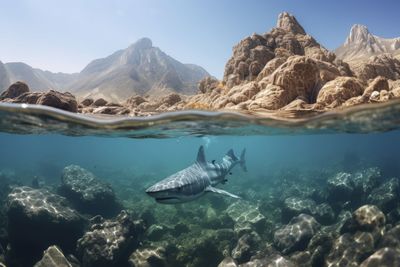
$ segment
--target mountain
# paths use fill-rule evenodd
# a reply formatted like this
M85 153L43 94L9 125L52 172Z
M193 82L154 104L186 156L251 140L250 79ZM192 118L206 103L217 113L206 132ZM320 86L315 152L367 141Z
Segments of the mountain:
M4 90L12 83L19 81L25 81L33 91L46 91L51 89L61 91L69 91L80 97L91 97L96 98L101 97L112 101L116 101L120 102L135 94L144 95L163 95L171 92L175 92L185 94L193 94L197 92L198 88L198 82L205 77L210 75L204 69L199 66L191 64L183 64L169 56L158 48L153 46L151 40L147 38L143 38L138 41L124 50L120 50L105 58L97 59L91 62L79 73L72 74L58 73L54 73L34 68L24 63L0 63L0 91Z
M190 64L183 64L174 59L163 52L159 48L153 47L151 39L143 38L127 48L116 52L105 58L94 60L84 68L78 76L77 80L70 86L70 90L76 94L85 97L102 97L113 100L122 101L135 94L144 95L148 94L153 95L161 95L171 92L176 92L186 94L193 94L197 92L197 85L200 80L209 75L204 69L198 66Z
M362 60L370 57L374 55L378 55L386 53L389 53L393 55L400 55L400 37L391 39L382 38L375 35L371 34L366 26L357 24L351 28L350 33L346 40L344 44L335 50L337 57L346 61L351 61Z

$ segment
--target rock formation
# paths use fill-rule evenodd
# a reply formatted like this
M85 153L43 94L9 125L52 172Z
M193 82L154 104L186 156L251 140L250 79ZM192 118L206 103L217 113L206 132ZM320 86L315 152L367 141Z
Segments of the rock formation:
M367 59L372 56L377 55L388 53L396 55L400 53L400 38L387 39L379 37L370 33L367 27L363 25L357 24L351 28L350 33L346 40L344 44L335 50L336 55L341 59L348 61L353 61L363 59Z

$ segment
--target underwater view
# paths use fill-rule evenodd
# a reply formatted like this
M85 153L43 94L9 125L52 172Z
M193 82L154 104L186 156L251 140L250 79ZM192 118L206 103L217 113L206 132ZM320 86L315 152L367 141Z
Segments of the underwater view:
M69 122L68 113L59 113L56 109L15 107L11 113L8 106L1 106L3 131L0 135L1 227L0 243L3 260L11 266L40 266L356 266L383 252L385 262L399 243L400 194L400 129L391 129L397 125L397 102L389 107L365 108L337 116L337 129L295 127L290 120L279 127L280 121L275 121L275 128L250 121L238 128L234 120L209 119L207 128L188 114L175 113L163 127L151 128L156 122L148 123L146 131L127 127L130 119L112 122L108 119L94 131L90 126ZM169 127L177 121L191 125L192 133L183 127L170 132ZM335 120L326 115L317 125L335 125ZM113 135L107 129L107 125L124 128ZM349 127L342 123L355 117L359 119ZM206 129L215 129L215 134L203 134ZM366 120L371 124L369 133L365 128ZM382 125L393 125L384 131L380 131ZM42 132L34 134L40 124ZM41 109L41 115L31 115ZM362 266L382 266L368 263ZM139 136L133 134L138 131L144 132ZM22 125L25 131L18 133ZM58 124L53 122L58 116Z

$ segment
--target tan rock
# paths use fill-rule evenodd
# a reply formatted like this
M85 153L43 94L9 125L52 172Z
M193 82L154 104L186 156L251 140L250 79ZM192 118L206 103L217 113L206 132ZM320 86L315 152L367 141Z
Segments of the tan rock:
M207 77L203 79L199 82L199 90L201 93L205 93L210 92L218 87L220 82L216 79L208 76L209 77Z
M370 82L368 86L364 91L363 96L368 97L370 96L372 92L376 91L377 92L381 92L379 91L384 90L388 91L389 89L389 85L388 81L385 77L381 76L379 76L374 79L374 80Z
M293 100L298 96L308 99L312 95L314 90L318 87L320 82L319 71L316 63L313 59L302 56L292 56L283 64L270 76L270 80L273 85L281 86L286 92L291 91L290 96L291 94L292 98L287 98L288 102L285 105Z
M352 77L337 77L336 79L329 82L324 85L320 90L317 97L317 103L325 107L331 107L331 108L340 106L342 104L347 100L353 97L360 96L363 92L363 86L361 82L357 79Z
M259 81L266 77L270 75L280 66L287 61L287 57L276 57L268 62L264 67L257 77L257 81Z
M258 87L257 83L253 82L251 82L244 85L241 85L233 87L228 93L229 101L235 104L238 104L246 101L250 99L260 91L259 87Z
M104 106L108 103L105 99L101 98L97 99L92 103L92 105L97 107Z
M144 97L138 95L134 95L127 99L126 104L128 106L132 108L136 107L142 103L146 102L147 100L143 98Z
M258 93L248 106L248 110L264 109L271 110L275 110L279 109L289 103L294 97L289 89L288 91L277 85L267 84L265 88Z
M366 62L359 62L353 66L356 76L361 79L366 80L373 79L379 76L382 76L388 79L396 80L400 78L400 61L392 56L391 54L381 54L383 55L373 56Z

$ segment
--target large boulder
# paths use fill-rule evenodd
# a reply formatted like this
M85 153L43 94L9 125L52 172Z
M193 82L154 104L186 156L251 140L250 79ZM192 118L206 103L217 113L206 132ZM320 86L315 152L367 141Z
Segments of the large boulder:
M276 231L274 235L274 244L282 253L287 254L296 251L305 249L307 247L308 243L313 236L319 229L320 225L312 216L304 214L300 214L299 216L295 217L286 225Z
M397 178L393 178L388 181L384 183L380 186L372 190L372 191L368 197L368 203L372 204L377 206L385 212L389 212L391 210L395 208L398 203L398 199L400 190L399 181Z
M33 266L36 267L71 267L73 266L64 255L61 249L56 246L50 246L44 253L42 259Z
M77 112L78 107L77 102L75 98L72 94L68 92L62 93L52 90L46 92L27 92L20 95L12 99L6 99L5 101L14 103L18 103L35 104L44 105L60 109L72 112Z
M326 83L320 90L317 97L317 103L325 107L327 106L332 107L337 107L344 103L347 100L353 97L359 96L363 94L364 89L362 84L357 78L349 77L338 77L333 80Z
M365 80L373 79L379 76L381 76L392 80L396 80L400 79L400 61L394 57L390 54L380 54L382 55L372 56L366 63L364 62L353 66L355 73L360 79Z
M73 251L75 243L82 234L85 222L79 214L69 206L65 198L54 194L44 189L34 189L27 187L17 187L9 194L7 202L8 232L11 246L17 258L26 264L31 265L39 260L43 251L52 245L57 245L64 250L69 251Z
M360 267L374 267L378 266L383 267L391 267L400 266L400 250L391 248L382 248L370 256L364 261L361 263Z
M83 237L78 240L77 251L82 261L82 267L96 267L119 266L128 261L129 254L137 247L140 241L140 237L144 231L143 224L141 221L133 221L128 213L122 211L114 220L104 220L100 215L93 218L89 231L84 234Z
M130 256L129 259L129 263L131 267L165 267L169 265L167 265L166 256L166 252L164 247L147 247L145 248L139 248L134 251Z
M3 91L0 95L0 100L6 99L8 98L12 99L17 97L25 93L27 93L30 91L28 86L26 83L18 81L10 85L7 90Z
M60 194L66 197L73 204L75 208L82 212L94 215L100 215L108 217L116 215L123 208L117 200L114 192L111 186L95 177L95 175L82 167L75 165L71 165L64 168L61 179L61 185L59 189Z
M67 92L63 93L58 92L53 90L48 91L50 92L46 92L41 95L38 99L36 103L37 104L44 105L64 110L72 112L77 112L77 102L75 98L72 94Z
M332 202L342 201L346 201L351 199L353 197L354 189L355 191L354 184L351 174L343 172L340 172L335 175L327 180L328 200Z

